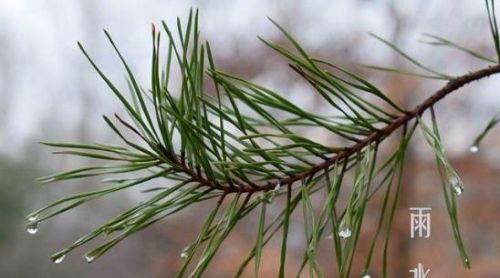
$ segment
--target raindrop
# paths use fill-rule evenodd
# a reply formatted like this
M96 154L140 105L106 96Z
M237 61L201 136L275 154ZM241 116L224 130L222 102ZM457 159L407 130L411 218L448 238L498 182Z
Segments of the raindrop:
M457 195L459 195L463 193L463 188L460 181L458 177L457 177L454 176L449 178L449 181L453 189Z
M188 256L187 252L185 251L183 251L180 255L180 256L182 259L186 259Z
M30 234L36 234L38 230L38 222L32 222L34 223L29 223L26 227L26 231Z
M95 257L88 254L86 254L85 256L84 254L84 258L88 264L89 263L90 263L94 261Z
M347 227L342 227L339 232L339 236L344 239L350 237L352 234L352 230Z
M371 278L371 277L369 274L365 274L361 277L364 278Z
M471 147L470 145L469 151L472 153L477 153L479 151L479 147L476 145L472 145Z
M53 263L58 264L62 262L65 258L66 255L64 254L60 254L62 255L58 255L52 258Z
M190 248L189 244L188 246L184 247L181 252L180 256L182 259L186 259L188 256L188 252Z

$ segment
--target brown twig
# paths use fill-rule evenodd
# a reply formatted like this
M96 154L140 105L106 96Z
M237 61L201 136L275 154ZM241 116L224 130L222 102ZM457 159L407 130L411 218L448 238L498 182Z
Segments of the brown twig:
M201 174L198 174L187 167L182 167L184 172L200 183L205 185L214 187L216 189L223 190L226 194L238 192L243 193L252 193L260 191L266 191L274 189L277 184L286 185L291 185L297 181L313 177L316 173L328 169L337 162L350 157L372 143L380 142L402 126L403 126L416 117L422 115L424 112L449 94L470 83L500 72L500 65L496 65L469 73L451 80L443 87L423 102L404 114L391 120L384 128L375 130L369 134L363 139L337 153L327 160L312 167L308 170L301 173L281 178L268 181L263 184L249 187L245 186L236 187L217 184L210 181Z

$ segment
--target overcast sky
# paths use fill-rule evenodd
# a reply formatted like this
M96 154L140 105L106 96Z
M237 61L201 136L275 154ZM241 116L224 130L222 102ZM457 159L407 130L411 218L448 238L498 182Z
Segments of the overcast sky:
M256 38L257 34L268 39L279 39L279 34L268 20L267 16L284 23L308 49L325 48L351 40L353 36L362 37L354 47L359 48L361 62L384 63L392 53L385 47L368 36L369 31L390 39L395 27L390 14L389 1L349 0L325 1L286 1L286 5L264 0L254 1L95 1L52 1L0 0L0 145L10 147L1 149L1 153L16 153L39 140L75 139L83 116L88 123L86 132L99 137L102 131L101 114L121 110L117 102L89 66L76 46L76 41L81 41L98 63L119 85L124 85L123 70L102 32L103 28L109 30L141 80L148 80L150 49L150 24L164 20L172 26L177 15L185 19L190 7L199 7L201 11L201 26L204 37L210 41L217 56L243 59L264 48ZM481 41L488 36L487 22L483 1L434 1L406 0L397 2L396 11L410 25L402 43L410 52L423 59L433 61L440 52L421 51L422 45L417 42L422 32L430 32L451 37L463 42L473 44L477 34L484 34ZM490 88L499 82L488 82L483 85L486 89L480 91L481 97L475 105L489 107L499 94L492 94ZM440 67L459 73L469 69L469 65L457 65L450 61L450 66L439 62ZM485 119L493 108L485 108Z

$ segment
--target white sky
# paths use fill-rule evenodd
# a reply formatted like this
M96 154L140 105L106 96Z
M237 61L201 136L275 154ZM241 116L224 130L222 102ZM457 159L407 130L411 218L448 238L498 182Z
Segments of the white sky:
M389 38L394 28L388 7L389 1L352 0L324 1L215 1L96 1L64 1L0 0L0 101L5 105L0 105L0 153L16 153L37 141L74 138L83 116L88 117L91 133L99 137L104 126L101 122L101 114L120 111L118 103L86 62L76 46L76 40L82 41L93 57L114 80L123 85L123 70L101 31L104 27L110 31L135 71L142 80L148 80L150 45L149 29L152 22L159 24L162 18L170 24L174 24L176 16L186 17L189 7L199 7L201 12L201 26L203 35L209 39L218 57L230 56L238 59L251 57L253 52L263 48L256 35L271 39L277 39L279 34L266 17L271 17L289 28L308 49L325 48L359 37L363 38L357 46L362 61L383 64L392 54L388 49L368 36L368 31ZM433 58L443 52L421 51L422 47L417 41L421 32L430 32L454 38L462 42L474 44L474 40L484 41L489 46L487 22L483 1L445 0L438 1L406 0L397 2L396 9L411 27L403 41L405 48L419 57L457 74L472 68L452 62L444 64ZM498 82L488 82L477 88L474 107L483 107L482 121L498 107L499 94L493 92ZM452 146L461 146L471 137L450 138ZM272 80L261 79L272 86ZM290 97L294 100L293 89Z

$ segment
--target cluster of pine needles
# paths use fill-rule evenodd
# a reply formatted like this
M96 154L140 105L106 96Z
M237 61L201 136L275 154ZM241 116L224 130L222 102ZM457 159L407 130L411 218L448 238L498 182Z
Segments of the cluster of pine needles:
M438 72L422 64L396 46L379 37L375 37L397 52L418 70L413 72L378 66L369 67L399 73L446 80L448 85L421 105L409 110L396 104L371 82L338 65L312 57L285 29L271 20L289 42L289 48L261 39L264 43L286 59L291 69L307 83L330 107L331 115L321 115L301 108L277 92L219 70L215 66L209 42L201 42L197 11L191 11L185 26L178 20L176 29L171 29L163 22L163 32L152 26L151 81L147 90L141 86L108 32L106 36L125 68L129 92L119 89L101 70L79 42L78 45L91 65L123 105L129 116L103 117L107 125L121 141L121 145L55 143L43 143L57 149L55 153L102 160L110 164L84 167L55 174L40 180L45 183L107 175L113 178L105 180L110 187L66 197L34 212L27 217L28 232L35 233L39 223L98 198L159 180L166 185L144 189L145 201L124 211L52 256L53 262L60 263L68 253L92 240L105 238L106 242L84 256L91 263L128 236L202 201L212 205L196 239L182 251L183 264L177 271L177 277L198 277L202 275L222 244L237 224L254 211L259 212L255 243L248 256L238 269L237 276L241 275L253 260L257 277L264 247L274 238L281 238L281 254L279 258L279 277L285 277L288 239L292 214L301 207L306 248L299 274L308 270L311 277L324 277L324 271L317 261L316 254L319 242L328 238L332 245L334 266L328 266L328 273L336 273L336 277L350 277L367 205L373 196L380 193L382 200L378 222L363 269L355 272L368 277L375 250L380 250L383 258L383 276L387 276L390 232L400 195L406 149L416 130L420 130L436 156L436 166L442 178L442 189L457 247L464 266L469 267L469 261L459 229L457 213L457 197L464 189L463 183L447 157L443 147L433 107L442 97L468 83L499 71L498 61L463 47L449 40L429 34L425 35L428 44L455 48L493 65L482 71L458 77ZM338 145L324 145L298 132L311 127L330 133ZM498 34L493 1L486 1L495 48L500 57ZM393 136L400 142L388 154L382 156L379 146L386 138ZM476 148L484 136L500 119L497 114L472 144ZM281 199L281 211L274 217L269 217L267 207L277 199ZM169 82L174 72L180 76L179 86L174 87ZM348 196L338 203L342 186L348 186ZM322 195L322 203L312 201L312 194ZM430 121L424 121L422 115L431 111ZM167 47L160 47L166 35ZM375 247L380 239L383 245L381 249Z

